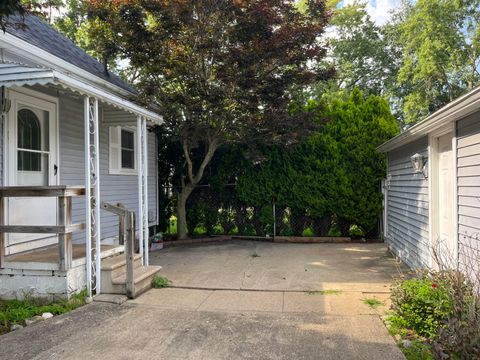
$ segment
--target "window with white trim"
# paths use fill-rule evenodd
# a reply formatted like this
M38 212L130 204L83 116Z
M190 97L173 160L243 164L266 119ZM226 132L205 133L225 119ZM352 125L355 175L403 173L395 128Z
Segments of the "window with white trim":
M109 170L110 174L114 174L133 175L137 174L136 157L137 146L136 141L136 131L130 128L118 126L110 127L109 134Z

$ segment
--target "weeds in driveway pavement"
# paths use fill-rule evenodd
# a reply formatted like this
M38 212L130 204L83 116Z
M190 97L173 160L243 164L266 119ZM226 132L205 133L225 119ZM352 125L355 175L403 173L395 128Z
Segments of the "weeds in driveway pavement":
M386 305L381 301L375 298L367 298L362 301L366 304L366 305L373 309L377 309L378 307Z
M172 281L165 277L160 276L156 274L152 280L152 287L155 288L165 288L172 284Z
M343 290L331 289L326 289L328 290L312 291L307 291L305 292L309 295L337 295L343 292L341 291Z

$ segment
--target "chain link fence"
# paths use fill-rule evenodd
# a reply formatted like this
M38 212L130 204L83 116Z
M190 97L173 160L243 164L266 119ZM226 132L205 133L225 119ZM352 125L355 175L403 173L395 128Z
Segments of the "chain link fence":
M273 198L269 203L259 204L246 204L240 201L236 193L234 184L230 184L214 188L207 185L201 185L197 187L188 199L186 209L188 234L193 237L202 237L216 235L228 235L256 237L293 236L299 237L342 236L362 235L361 229L352 226L343 224L333 216L316 217L303 210L292 209L277 202ZM176 194L180 189L172 187L167 192L165 211L167 221L163 235L167 239L175 239L177 235Z

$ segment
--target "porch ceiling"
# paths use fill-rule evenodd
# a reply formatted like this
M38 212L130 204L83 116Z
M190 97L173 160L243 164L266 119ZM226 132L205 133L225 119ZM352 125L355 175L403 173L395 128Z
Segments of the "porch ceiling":
M84 95L92 96L103 102L136 116L142 116L154 123L159 125L163 123L163 117L155 112L149 110L129 100L127 100L113 93L101 89L85 83L77 79L73 76L68 75L49 69L8 62L0 63L0 86L10 87L17 86L33 85L38 84L43 85L50 84L59 85Z

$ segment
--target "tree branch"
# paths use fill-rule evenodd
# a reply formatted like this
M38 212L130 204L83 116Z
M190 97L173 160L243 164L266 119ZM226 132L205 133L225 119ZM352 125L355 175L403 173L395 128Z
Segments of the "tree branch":
M195 183L193 184L197 184L200 181L203 176L204 171L206 167L209 163L218 147L218 142L214 139L209 139L208 141L208 145L207 152L203 160L195 177L194 176Z
M187 162L187 172L190 184L194 184L193 168L193 164L191 159L190 156L188 145L188 142L185 140L183 140L182 146L186 162Z

